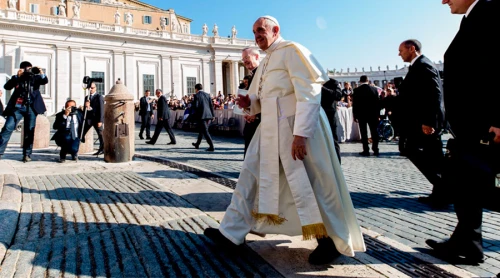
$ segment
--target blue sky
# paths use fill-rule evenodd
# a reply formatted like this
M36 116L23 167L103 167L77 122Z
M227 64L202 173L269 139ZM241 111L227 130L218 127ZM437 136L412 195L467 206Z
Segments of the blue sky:
M147 3L165 9L174 9L178 14L192 19L191 34L201 34L201 27L205 23L209 26L209 35L215 22L218 26L220 36L230 35L232 26L235 25L238 32L237 38L253 38L252 25L260 15L272 15L279 20L284 38L298 42L305 46L312 52L325 68L331 69L349 68L353 71L356 67L359 72L363 66L368 71L371 65L375 71L380 66L385 69L388 64L392 70L397 65L401 68L404 64L398 54L398 46L404 39L415 38L423 43L423 53L435 62L443 59L444 52L458 30L461 16L450 14L449 6L441 4L441 0L290 0L263 0L241 1L217 0L208 1L194 0L175 1L155 0L143 0Z

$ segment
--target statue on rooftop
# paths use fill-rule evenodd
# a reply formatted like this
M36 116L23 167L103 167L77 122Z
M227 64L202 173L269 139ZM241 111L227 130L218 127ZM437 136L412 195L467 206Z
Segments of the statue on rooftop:
M80 14L81 2L79 1L75 1L75 2L72 8L73 10L73 18L78 19L80 18Z
M212 32L214 36L214 37L218 37L219 36L218 32L218 28L217 24L214 24L214 26Z
M231 38L236 38L237 32L236 27L235 29L235 25L234 24L231 31L232 33Z
M119 10L117 9L114 15L115 20L115 24L118 25L120 24L120 20L121 16Z
M207 23L205 23L202 28L202 36L206 36L208 32L208 26L205 24Z

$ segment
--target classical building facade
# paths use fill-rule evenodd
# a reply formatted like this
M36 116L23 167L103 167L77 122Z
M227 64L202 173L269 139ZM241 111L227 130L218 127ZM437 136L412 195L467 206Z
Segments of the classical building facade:
M21 61L30 61L33 65L44 69L49 79L49 83L41 89L49 115L59 111L68 98L75 99L80 106L84 97L82 82L84 76L103 78L104 83L97 83L99 93L106 94L111 88L117 79L121 79L137 100L146 89L153 90L161 88L163 92L177 98L194 93L194 85L201 82L208 93L215 94L220 91L225 94L236 93L239 83L247 72L240 61L242 48L256 46L253 40L237 39L234 25L230 37L220 37L218 28L215 24L209 32L207 24L199 27L203 35L191 35L191 20L175 13L173 9L165 10L134 0L89 0L85 1L63 0L1 0L0 5L0 75L2 86L9 76L16 74ZM5 92L3 101L9 98L11 92Z
M328 76L337 80L342 83L345 82L349 82L354 88L354 84L359 83L360 77L363 75L367 75L369 79L377 86L382 87L384 86L386 82L393 82L399 78L404 78L408 71L406 64L403 68L398 68L397 65L394 69L390 69L388 65L384 70L379 66L375 71L371 66L369 70L365 70L363 67L360 72L356 67L353 72L349 68L345 71L342 69L339 71L335 69L333 70L328 70ZM443 65L442 61L437 62L439 63L434 63L438 70L441 71L443 70Z

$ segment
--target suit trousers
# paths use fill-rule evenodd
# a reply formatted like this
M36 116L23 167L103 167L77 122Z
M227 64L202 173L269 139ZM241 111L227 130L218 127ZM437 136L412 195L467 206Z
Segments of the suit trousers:
M172 129L167 118L162 120L158 120L157 124L156 125L153 137L152 136L151 141L154 145L155 144L163 128L167 131L168 135L169 135L170 143L176 143L176 139Z
M151 137L150 134L151 121L151 117L148 112L144 115L141 115L141 126L139 136L141 137L144 131L145 129L146 131L146 137L149 138Z
M246 123L245 124L243 132L245 145L244 150L244 157L245 157L248 147L253 137L256 130L260 124L260 114L258 114L256 118L253 122L249 123L248 122Z
M29 131L24 133L25 137L23 141L23 155L31 155L33 146L34 135L36 122L36 117L37 117L32 108L29 109L29 113L27 112L25 106L19 109L15 108L12 114L8 115L5 123L0 134L0 155L3 155L12 134L18 124L23 117L25 117L25 121L23 129L25 127L28 122ZM29 120L26 119L27 115L29 118Z
M379 140L379 138L377 130L378 124L379 124L378 117L372 117L374 118L362 119L358 119L359 126L360 130L361 139L363 146L363 152L369 152L368 136L367 131L368 131L367 126L371 129L370 130L372 141L372 148L373 152L379 152L378 146Z
M455 193L453 197L454 208L458 219L458 223L452 235L450 240L455 241L470 254L474 255L483 253L482 240L482 223L483 207L498 212L500 211L500 188L495 188L495 175L499 173L500 169L498 159L500 153L497 146L496 151L479 145L473 146L467 146L461 147L458 153L452 152L451 168L453 168L452 178L451 179ZM497 165L493 168L491 165Z
M419 130L417 134L411 135L407 134L405 149L407 156L429 181L433 186L433 188L431 196L437 200L446 203L450 203L450 192L447 188L446 183L443 183L441 178L444 155L443 150L443 144L441 139L441 135L437 134L429 135L425 135Z
M79 138L73 139L71 137L71 133L69 130L64 133L64 138L63 143L60 147L60 159L64 160L65 159L67 154L69 153L73 158L79 155L78 154L80 144L80 140Z
M334 140L334 144L339 162L341 162L340 148L338 136L337 132L336 132L338 124L338 117L336 117L336 110L330 111L326 111L325 109L325 112L327 116Z
M83 138L85 138L85 136L92 126L95 130L97 132L99 143L99 151L103 151L104 150L103 135L102 136L103 129L103 125L100 126L102 127L98 127L97 123L91 122L91 124L88 123L88 119L87 122L85 124L83 134Z
M210 135L208 130L209 124L209 120L198 120L197 122L197 126L199 131L198 138L195 144L198 145L200 145L202 139L204 136L206 140L210 147L210 148L214 148L212 139Z

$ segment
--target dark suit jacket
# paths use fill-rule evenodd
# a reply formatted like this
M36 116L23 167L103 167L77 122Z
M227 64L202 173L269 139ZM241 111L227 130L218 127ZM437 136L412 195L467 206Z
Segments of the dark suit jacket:
M165 96L163 95L161 95L157 102L157 116L158 118L162 118L163 120L167 120L170 118L170 114L168 104Z
M377 118L379 117L380 110L379 97L378 92L376 88L368 84L363 84L353 90L353 113L354 119L363 120L367 120Z
M64 111L62 111L58 113L57 112L56 117L53 125L53 129L57 130L56 132L51 139L51 140L55 140L56 144L59 146L65 144L65 137L66 133L67 119L64 119L63 114L64 116ZM81 134L83 126L84 126L83 121L83 117L84 117L83 113L79 108L76 112L78 125L78 131L77 135L79 136Z
M419 58L417 58L399 87L399 102L401 115L401 119L403 126L408 132L418 134L422 133L422 125L433 127L438 134L445 126L444 115L444 108L441 79L438 70L430 60L422 54Z
M39 90L40 86L48 83L48 78L44 75L35 75L33 79L33 90L30 95L31 101L31 107L36 115L46 113L46 107L42 97ZM15 90L11 97L3 114L4 116L12 115L13 111L14 111L17 99L21 96L21 87L19 86L20 82L20 78L16 75L15 75L4 85L4 89L9 90L15 89Z
M205 120L212 119L215 115L211 98L209 94L203 91L199 91L198 93L194 94L194 99L193 103L194 109L194 115L193 115L195 120Z
M153 113L153 107L152 103L148 103L146 98L144 95L140 100L140 106L139 115L144 115L148 114L147 108L149 104L149 106L150 112L149 110L149 115L150 117Z
M104 121L104 100L103 96L98 93L95 93L91 99L90 101L90 105L92 108L92 110L87 111L86 119L90 119L92 123L92 125L97 123L99 122L103 123ZM85 96L85 102L88 100L89 96Z
M488 45L496 45L496 37L495 32L498 28L492 26L499 26L500 21L498 16L499 10L499 1L480 0L461 25L460 29L444 55L444 99L446 111L446 116L452 131L459 140L475 143L487 136L489 128L492 126L500 128L500 93L495 82L499 76L500 56L493 50L484 47ZM468 106L469 100L479 100L476 105ZM484 87L478 86L478 82L485 82Z

